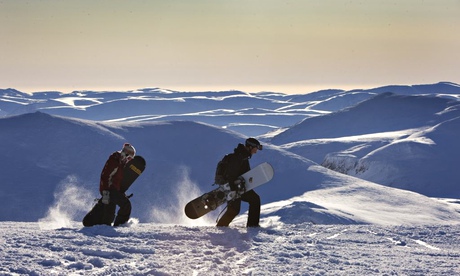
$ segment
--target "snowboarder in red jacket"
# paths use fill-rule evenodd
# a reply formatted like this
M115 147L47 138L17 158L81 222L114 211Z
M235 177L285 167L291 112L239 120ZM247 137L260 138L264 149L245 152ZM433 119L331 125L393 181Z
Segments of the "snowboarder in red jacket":
M136 152L134 147L130 143L125 143L122 149L111 154L106 162L101 174L99 190L102 197L101 201L104 205L103 224L110 225L114 220L113 226L118 226L125 223L129 220L131 212L131 202L124 192L120 191L124 168L127 162L134 158ZM114 222L115 210L118 204L119 208L115 221Z

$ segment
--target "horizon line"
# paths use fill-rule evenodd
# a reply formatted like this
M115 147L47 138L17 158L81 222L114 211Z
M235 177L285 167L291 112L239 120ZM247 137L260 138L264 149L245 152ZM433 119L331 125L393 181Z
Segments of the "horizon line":
M74 92L90 91L99 92L127 92L136 91L144 89L159 89L180 92L215 92L238 91L249 93L269 92L287 94L307 94L324 90L341 90L346 91L371 89L388 86L402 86L425 85L443 83L448 83L459 86L460 84L448 81L439 81L434 83L390 84L366 84L320 85L243 85L239 87L226 85L227 86L209 85L169 85L171 86L139 85L138 87L122 85L116 86L100 86L96 85L91 87L59 86L61 87L36 86L32 87L28 86L24 87L10 87L0 88L1 89L14 89L21 92L29 94L35 93L56 92L67 94Z

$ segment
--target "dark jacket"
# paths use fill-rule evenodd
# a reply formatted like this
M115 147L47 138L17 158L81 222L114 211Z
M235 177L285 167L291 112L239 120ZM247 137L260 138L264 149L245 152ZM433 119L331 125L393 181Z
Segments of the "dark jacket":
M224 175L226 179L229 183L233 183L239 176L245 173L250 170L249 158L251 158L251 154L243 144L238 144L233 153L228 154L224 157L223 161L227 163L226 168Z

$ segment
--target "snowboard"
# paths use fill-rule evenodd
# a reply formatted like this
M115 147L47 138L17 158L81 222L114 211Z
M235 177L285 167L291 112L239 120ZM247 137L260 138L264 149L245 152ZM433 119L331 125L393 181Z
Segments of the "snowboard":
M84 226L91 226L101 224L111 225L114 219L116 206L115 204L102 204L102 198L100 198L90 211L84 217L82 222ZM146 165L145 159L140 156L136 156L125 165L123 175L123 179L121 185L120 192L125 193L134 182L142 173L145 169Z
M134 158L127 163L124 169L123 178L120 191L124 194L134 182L142 173L145 169L146 165L146 162L144 158L136 155Z
M265 162L240 176L245 179L245 189L242 191L231 191L229 183L221 185L217 188L194 199L185 205L185 215L191 219L196 219L205 215L228 201L239 198L244 193L270 181L274 175L274 169L269 163Z

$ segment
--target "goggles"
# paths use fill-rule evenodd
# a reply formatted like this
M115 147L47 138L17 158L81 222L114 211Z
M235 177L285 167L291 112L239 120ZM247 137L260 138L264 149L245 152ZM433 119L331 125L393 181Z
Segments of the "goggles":
M249 146L257 148L258 150L262 150L263 148L263 146L259 144L258 146L257 144L250 142L252 141L248 141L245 143Z

